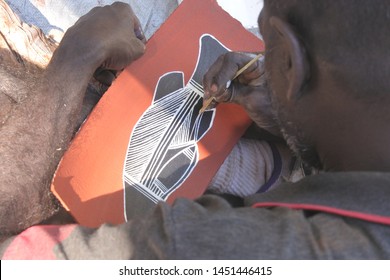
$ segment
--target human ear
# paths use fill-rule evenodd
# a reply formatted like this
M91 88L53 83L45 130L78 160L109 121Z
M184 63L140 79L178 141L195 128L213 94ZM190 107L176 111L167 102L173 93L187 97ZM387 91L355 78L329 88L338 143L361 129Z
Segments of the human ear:
M277 17L272 16L269 21L271 28L275 29L277 37L279 35L279 42L281 42L281 47L283 47L286 54L285 67L282 71L286 71L286 75L288 82L288 87L286 95L287 99L292 101L297 100L300 98L302 88L309 76L309 64L308 59L306 54L306 50L296 33L293 29L291 25Z

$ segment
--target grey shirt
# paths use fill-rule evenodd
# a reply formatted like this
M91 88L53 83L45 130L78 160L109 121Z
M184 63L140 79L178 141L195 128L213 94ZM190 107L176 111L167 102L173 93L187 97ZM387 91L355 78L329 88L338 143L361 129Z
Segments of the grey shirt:
M245 259L390 259L390 205L388 201L390 194L390 173L352 173L327 173L311 176L293 184L287 183L266 193L253 195L244 200L244 206L234 208L223 198L213 195L206 195L195 201L179 199L171 206L161 203L151 212L144 217L118 226L104 225L97 229L92 229L76 226L66 238L52 248L56 258L83 259ZM39 244L31 244L39 251ZM252 207L257 203L261 208Z

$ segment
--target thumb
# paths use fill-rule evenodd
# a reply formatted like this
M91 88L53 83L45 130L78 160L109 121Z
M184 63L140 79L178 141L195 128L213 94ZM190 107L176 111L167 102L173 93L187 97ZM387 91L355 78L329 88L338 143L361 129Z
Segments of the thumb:
M142 56L145 52L146 48L145 44L139 39L138 38L135 38L131 39L129 47L129 52L131 55L131 57L129 63L137 59Z

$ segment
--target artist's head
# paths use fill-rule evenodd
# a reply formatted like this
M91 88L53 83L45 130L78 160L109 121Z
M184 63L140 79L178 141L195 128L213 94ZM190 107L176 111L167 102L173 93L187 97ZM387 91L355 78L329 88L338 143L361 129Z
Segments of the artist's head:
M289 144L305 159L313 165L322 166L329 170L390 170L390 4L389 0L265 0L263 9L259 18L259 26L266 46L265 65L267 80L272 93L272 98L282 130Z

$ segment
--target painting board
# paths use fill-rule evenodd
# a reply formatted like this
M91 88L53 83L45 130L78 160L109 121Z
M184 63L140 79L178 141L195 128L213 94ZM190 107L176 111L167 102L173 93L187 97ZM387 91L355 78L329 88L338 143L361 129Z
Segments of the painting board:
M234 104L219 104L215 110L206 111L203 116L198 115L202 99L201 77L219 54L229 50L253 52L263 51L262 41L244 29L241 24L220 8L215 0L185 0L148 42L146 54L125 69L101 99L72 142L70 148L65 154L57 170L52 186L52 190L63 204L72 214L80 224L95 227L107 222L116 224L145 213L161 200L171 203L178 197L195 198L201 195L216 172L235 144L251 122L242 108ZM220 49L202 57L205 62L199 63L198 58L201 52L202 43L205 39L215 45L211 50ZM172 108L173 116L185 108L184 104L188 104L187 117L182 118L179 125L172 125L178 118L165 113ZM178 106L160 107L163 100L167 101L167 96L183 99ZM193 100L189 101L188 92L195 92ZM176 159L176 164L171 166L172 158ZM168 176L169 172L182 174ZM136 183L132 182L135 177L139 178ZM177 163L184 163L182 169Z

